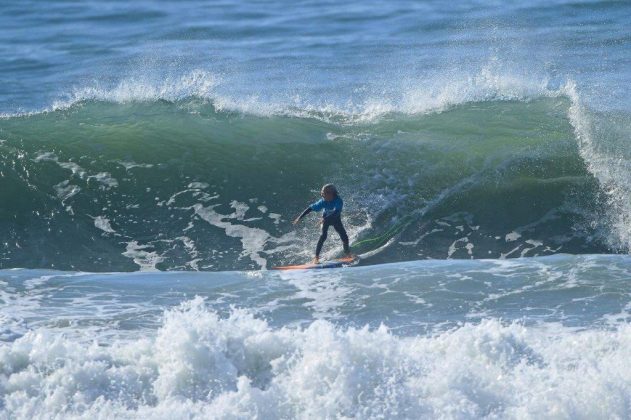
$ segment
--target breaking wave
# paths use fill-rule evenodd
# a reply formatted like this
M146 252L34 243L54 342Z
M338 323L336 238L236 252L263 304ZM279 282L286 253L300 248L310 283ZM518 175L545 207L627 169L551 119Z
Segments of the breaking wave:
M471 76L428 83L378 100L367 92L361 101L337 105L301 102L300 98L276 101L253 97L236 100L220 94L221 80L203 71L157 81L130 78L113 86L78 89L47 112L1 118L0 170L4 173L2 198L6 205L0 227L5 240L0 266L44 267L75 270L196 269L222 270L259 268L308 258L318 230L310 226L293 230L288 222L314 197L314 191L325 182L337 183L347 204L346 219L356 251L374 263L424 258L497 258L568 253L602 253L628 250L628 185L624 163L610 138L613 132L593 121L596 115L581 103L576 87L570 82L554 87L544 79L537 81L515 75L502 76L488 68ZM329 241L327 256L340 252L334 239Z

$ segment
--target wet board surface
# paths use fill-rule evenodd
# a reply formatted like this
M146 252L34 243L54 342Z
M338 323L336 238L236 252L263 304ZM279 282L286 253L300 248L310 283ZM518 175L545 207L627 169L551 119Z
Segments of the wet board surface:
M360 260L356 257L347 257L321 262L316 264L312 263L298 265L278 266L272 269L279 270L295 270L314 269L318 269L339 268L354 265Z

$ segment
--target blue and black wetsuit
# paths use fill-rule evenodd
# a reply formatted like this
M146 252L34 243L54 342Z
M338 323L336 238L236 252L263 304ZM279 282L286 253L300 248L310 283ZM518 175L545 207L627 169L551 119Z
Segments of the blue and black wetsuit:
M318 211L323 210L323 221L321 234L316 247L316 257L319 257L323 244L327 237L329 226L333 226L339 235L343 243L345 253L350 253L349 240L341 220L341 214L343 206L343 200L337 195L334 200L328 201L321 199L307 207L300 216L301 219L312 211Z

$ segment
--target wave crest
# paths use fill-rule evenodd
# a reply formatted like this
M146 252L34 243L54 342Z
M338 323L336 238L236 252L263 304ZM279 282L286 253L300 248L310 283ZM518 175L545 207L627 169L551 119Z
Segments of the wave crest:
M566 88L562 84L554 86L547 77L536 77L498 70L492 62L475 73L435 74L422 79L407 80L385 87L381 85L367 86L351 96L334 100L323 98L311 98L295 94L268 94L256 93L235 95L231 86L219 76L203 69L197 69L179 76L155 77L132 77L123 79L112 85L97 82L91 86L75 88L62 99L56 101L46 111L66 109L76 104L88 101L98 101L116 103L201 100L211 103L217 112L236 112L258 116L282 116L316 118L328 121L340 121L346 123L362 123L371 122L390 114L417 115L444 111L452 107L469 103L499 100L528 100L546 97L567 96Z

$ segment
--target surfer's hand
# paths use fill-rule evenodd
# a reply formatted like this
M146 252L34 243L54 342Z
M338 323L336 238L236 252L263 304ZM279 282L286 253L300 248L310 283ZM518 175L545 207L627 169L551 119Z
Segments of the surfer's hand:
M297 217L292 223L293 225L297 225L300 221L300 217Z

